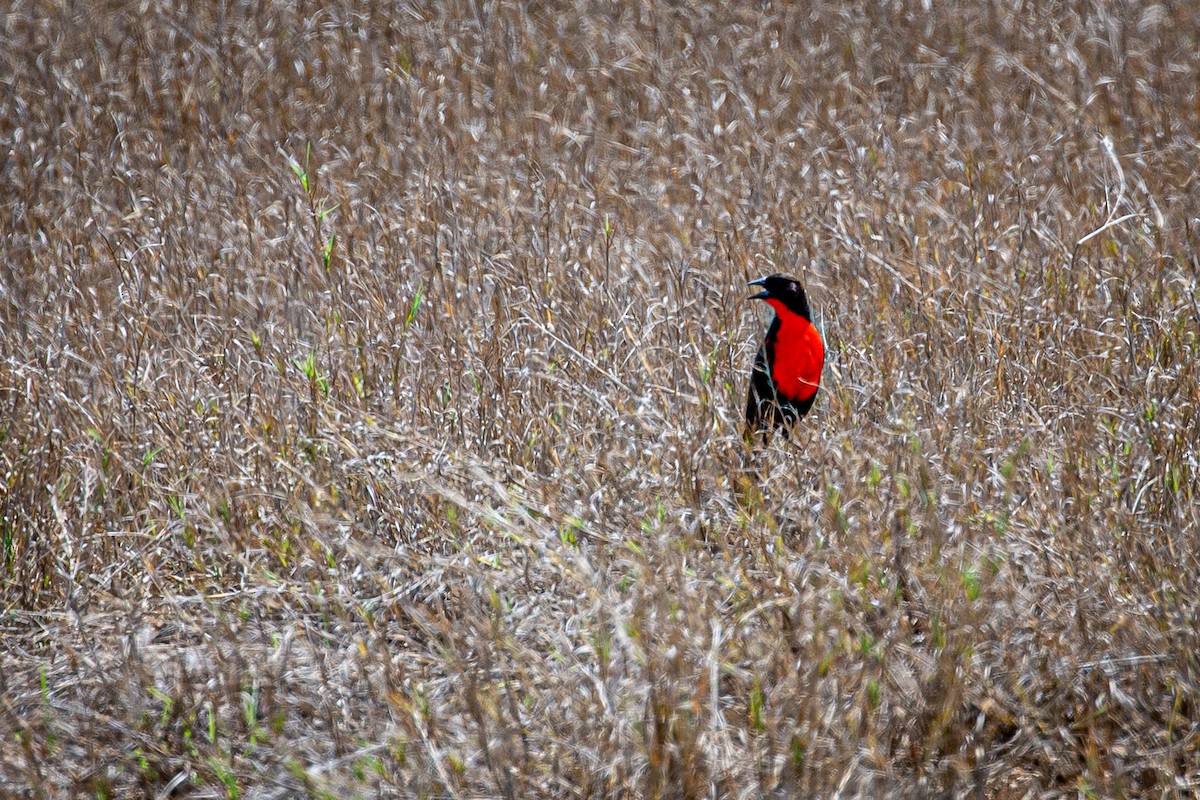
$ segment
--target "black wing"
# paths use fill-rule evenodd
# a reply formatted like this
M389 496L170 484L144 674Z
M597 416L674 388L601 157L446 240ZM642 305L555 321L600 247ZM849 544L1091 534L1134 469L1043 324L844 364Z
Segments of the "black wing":
M759 432L768 433L780 424L780 410L773 381L770 375L768 365L768 343L764 342L757 352L749 384L746 411L747 434L748 438Z

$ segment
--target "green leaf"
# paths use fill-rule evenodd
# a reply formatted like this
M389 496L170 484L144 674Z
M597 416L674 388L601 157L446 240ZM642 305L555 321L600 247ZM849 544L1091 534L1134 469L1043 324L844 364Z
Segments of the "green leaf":
M406 330L410 327L415 318L419 308L423 300L424 294L423 287L418 287L410 306L405 323L404 328Z
M324 267L327 273L328 272L333 252L336 242L336 234L332 234L326 242L323 248L323 257Z
M765 699L760 680L755 680L752 685L749 701L749 713L751 726L758 732L765 730L765 724L763 718L763 711L765 704Z

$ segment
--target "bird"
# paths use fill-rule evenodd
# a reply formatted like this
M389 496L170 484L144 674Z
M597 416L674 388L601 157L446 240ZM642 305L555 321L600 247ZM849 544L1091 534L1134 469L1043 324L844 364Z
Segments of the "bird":
M748 286L759 286L763 289L749 298L763 300L774 309L775 315L757 352L751 374L747 401L745 439L751 445L755 435L761 433L765 442L776 429L781 429L785 439L791 427L808 413L816 399L824 363L824 343L811 318L811 310L804 287L798 279L784 274L774 274L748 282Z

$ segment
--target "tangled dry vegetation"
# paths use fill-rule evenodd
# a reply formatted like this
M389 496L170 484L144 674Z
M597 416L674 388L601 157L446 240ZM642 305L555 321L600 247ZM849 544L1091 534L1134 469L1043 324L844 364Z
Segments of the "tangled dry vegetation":
M296 2L146 3L15 0L0 18L0 326L0 794L29 797L783 798L798 797L1184 797L1200 784L1198 454L1200 15L1190 3L980 2L952 14L914 2L603 4ZM745 279L779 269L804 276L829 345L823 394L796 436L760 454L765 496L735 499L745 378L766 309L746 302Z

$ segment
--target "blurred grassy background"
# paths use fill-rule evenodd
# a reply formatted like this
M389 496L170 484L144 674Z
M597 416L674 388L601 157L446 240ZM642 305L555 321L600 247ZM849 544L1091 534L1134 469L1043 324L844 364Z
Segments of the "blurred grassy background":
M30 797L1185 797L1200 783L1197 542L1200 13L1186 3L1082 2L649 3L93 2L12 1L0 17L0 793ZM761 454L765 497L735 502L745 378L767 318L743 282L776 270L803 277L828 344L824 391L796 437Z

